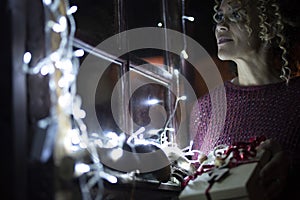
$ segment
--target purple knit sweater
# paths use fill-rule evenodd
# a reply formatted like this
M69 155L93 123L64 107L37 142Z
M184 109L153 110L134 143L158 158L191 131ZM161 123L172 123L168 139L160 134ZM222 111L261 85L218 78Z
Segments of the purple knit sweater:
M199 99L195 105L191 114L190 129L190 133L194 141L193 149L200 150L207 155L216 146L220 144L230 145L234 142L247 141L252 137L265 135L268 138L273 139L279 142L285 150L291 154L293 163L298 165L300 160L300 152L300 77L292 78L288 86L283 82L259 86L237 86L228 81L224 83L226 94L226 100L220 100L221 92L221 87L217 87L210 95L205 95ZM212 105L211 97L216 99L212 102L218 102ZM212 113L212 108L215 109Z

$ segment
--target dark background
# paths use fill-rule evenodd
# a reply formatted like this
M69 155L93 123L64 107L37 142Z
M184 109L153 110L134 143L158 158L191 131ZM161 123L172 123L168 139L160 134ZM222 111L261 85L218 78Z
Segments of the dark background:
M36 131L35 126L36 121L48 115L49 98L47 94L47 80L38 76L27 76L21 73L15 73L14 69L16 69L22 60L22 56L27 48L33 52L36 63L44 54L42 45L44 41L43 34L43 9L39 1L28 0L24 1L18 0L0 1L1 48L0 85L1 96L0 105L1 110L0 115L1 151L1 193L9 196L5 199L52 199L54 187L51 183L53 178L51 163L39 163L29 159L32 142L32 137ZM69 4L78 6L78 10L74 15L77 25L76 37L92 45L97 45L102 41L118 32L134 28L150 26L156 27L158 22L163 22L162 0L131 0L123 1L123 13L116 14L121 10L116 5L117 0L71 0ZM185 15L195 17L195 22L186 21L186 34L198 41L215 59L215 41L213 31L212 10L213 0L185 0ZM181 13L181 1L171 1L177 6L171 6L168 15L169 27L182 32L181 22L178 17ZM21 16L19 21L13 21L13 15ZM194 72L186 71L187 76ZM143 52L137 56L145 56ZM154 50L153 55L158 54ZM194 78L196 84L198 79Z

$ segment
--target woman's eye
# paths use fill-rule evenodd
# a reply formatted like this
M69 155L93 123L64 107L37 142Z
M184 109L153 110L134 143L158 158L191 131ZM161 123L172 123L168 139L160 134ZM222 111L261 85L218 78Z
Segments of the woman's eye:
M214 18L215 22L219 23L222 22L222 21L224 17L223 13L215 13Z
M241 14L237 11L233 11L231 14L231 19L234 21L240 21L242 17L241 18Z

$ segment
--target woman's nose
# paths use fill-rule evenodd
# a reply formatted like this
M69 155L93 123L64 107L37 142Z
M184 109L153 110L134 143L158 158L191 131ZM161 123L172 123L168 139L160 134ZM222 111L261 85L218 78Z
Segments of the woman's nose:
M216 25L216 31L221 32L228 31L228 26L223 22Z

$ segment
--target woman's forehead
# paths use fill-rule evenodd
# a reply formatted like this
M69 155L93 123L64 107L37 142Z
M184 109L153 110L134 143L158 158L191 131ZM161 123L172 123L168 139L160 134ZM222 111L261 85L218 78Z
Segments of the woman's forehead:
M249 1L247 0L222 0L220 6L219 5L219 10L230 10L243 7L243 8L248 10L249 8L249 3L248 5ZM251 0L250 4L251 3L256 1L255 0Z
M221 3L220 7L226 6L233 7L241 6L244 2L244 0L222 0Z

